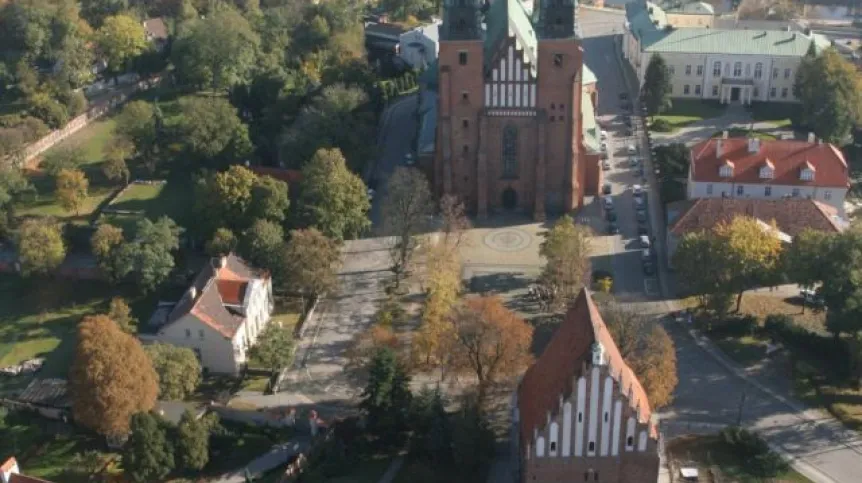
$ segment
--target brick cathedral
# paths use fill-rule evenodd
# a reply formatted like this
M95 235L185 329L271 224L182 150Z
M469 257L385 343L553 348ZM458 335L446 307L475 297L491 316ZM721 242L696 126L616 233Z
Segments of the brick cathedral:
M435 192L458 194L470 210L481 217L493 212L514 211L532 214L535 219L543 219L546 213L566 212L581 206L585 195L597 194L601 176L598 134L594 113L595 93L585 89L585 76L591 78L593 90L595 78L583 65L583 51L576 33L576 0L537 0L533 14L528 14L520 0L493 0L490 5L482 5L479 0L445 0L440 36L436 85L437 95L437 123L432 170Z

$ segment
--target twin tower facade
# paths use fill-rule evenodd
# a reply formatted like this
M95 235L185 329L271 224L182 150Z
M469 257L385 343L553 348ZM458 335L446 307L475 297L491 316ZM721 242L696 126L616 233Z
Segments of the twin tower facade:
M541 220L547 212L557 213L570 211L582 204L588 168L583 145L582 95L583 51L576 34L576 0L539 0L531 15L518 0L493 0L489 6L477 0L445 0L443 22L440 28L437 132L433 176L436 192L457 194L469 209L481 218L492 212L515 211L528 213Z

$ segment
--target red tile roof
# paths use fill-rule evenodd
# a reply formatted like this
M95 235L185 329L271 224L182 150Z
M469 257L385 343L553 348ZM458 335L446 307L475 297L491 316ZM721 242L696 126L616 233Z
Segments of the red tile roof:
M218 292L224 304L235 305L242 305L248 284L247 282L241 280L225 279L219 279L215 282L217 283Z
M9 478L9 483L51 483L50 481L28 476L17 473L13 473ZM0 472L7 473L12 471L17 465L16 457L9 457L0 467ZM17 471L21 471L19 467Z
M849 188L849 174L847 164L841 151L830 143L812 143L794 140L760 140L760 146L757 152L749 153L747 138L729 138L727 139L708 139L697 144L691 148L691 168L693 181L809 186ZM800 179L800 170L809 162L815 171L814 181L804 181ZM733 167L733 176L723 179L719 174L719 167L729 161ZM760 178L760 168L770 162L774 167L773 177L769 179ZM716 157L716 146L720 141L722 153L720 157Z
M559 398L568 399L573 391L574 377L580 374L583 365L591 363L591 349L594 342L602 343L608 359L609 372L620 388L620 392L628 398L628 402L637 413L640 423L650 423L651 411L646 393L632 371L624 361L588 292L583 289L541 355L525 374L519 386L518 395L521 440L522 448L531 442L533 431L544 427L547 421L547 414L555 415L559 409ZM657 431L654 425L650 424L652 438L657 437Z
M828 232L841 232L845 226L838 220L837 208L813 200L796 198L776 200L725 198L702 198L693 200L687 200L668 204L667 209L670 231L675 235L680 236L686 233L710 229L722 222L729 222L738 216L749 216L767 223L775 222L779 230L794 237L807 228Z

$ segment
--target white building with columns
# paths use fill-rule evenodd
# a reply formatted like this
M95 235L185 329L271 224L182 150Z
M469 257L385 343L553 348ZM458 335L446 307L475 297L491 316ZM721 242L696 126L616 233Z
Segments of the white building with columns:
M675 27L669 23L668 15L657 5L639 0L626 4L626 19L623 40L623 54L637 74L639 82L643 82L647 67L653 54L659 54L664 58L671 72L672 98L716 100L722 103L783 102L796 102L793 87L797 69L802 58L811 49L818 51L830 47L830 41L821 35L789 30L731 29Z

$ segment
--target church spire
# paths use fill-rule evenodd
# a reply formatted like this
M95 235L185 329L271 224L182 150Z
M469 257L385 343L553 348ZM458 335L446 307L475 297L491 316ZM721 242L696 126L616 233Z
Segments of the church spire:
M444 0L443 11L443 21L440 27L440 36L441 40L477 40L481 39L481 5L480 0Z
M540 39L561 39L574 38L576 35L576 12L578 4L576 0L538 0L538 6L535 10L534 21Z

